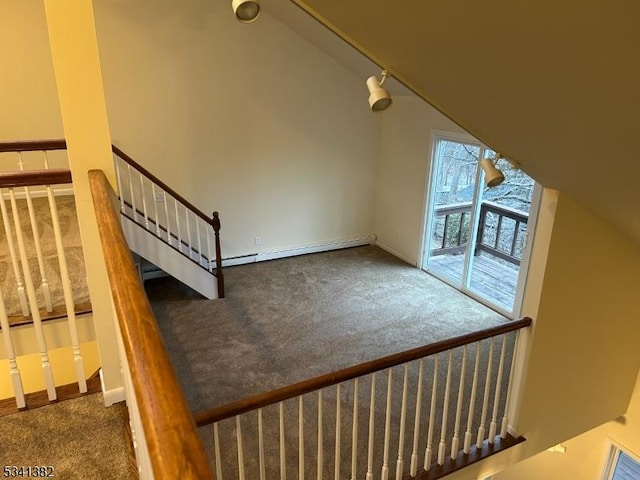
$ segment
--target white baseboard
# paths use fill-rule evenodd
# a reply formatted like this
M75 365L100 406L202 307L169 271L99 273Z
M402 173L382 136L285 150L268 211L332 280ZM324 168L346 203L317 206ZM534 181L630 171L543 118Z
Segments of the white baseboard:
M417 264L416 260L411 259L382 243L378 241L375 241L375 245L390 253L400 259L413 266L417 266Z
M222 261L222 267L246 264L295 256L313 253L325 252L328 251L373 244L375 243L375 236L369 234L369 236L321 243L257 253L224 259Z
M103 401L106 407L125 401L125 391L123 386L108 390L105 389L103 378L102 369L100 369L99 373L100 377L102 393L103 393Z

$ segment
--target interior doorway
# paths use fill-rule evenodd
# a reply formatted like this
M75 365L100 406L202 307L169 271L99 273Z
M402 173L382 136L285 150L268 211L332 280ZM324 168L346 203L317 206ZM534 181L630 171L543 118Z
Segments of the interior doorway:
M495 157L495 152L471 137L438 133L433 138L432 166L429 186L422 268L428 272L508 316L518 316L520 307L523 278L528 258L527 241L534 225L530 215L535 198L539 198L539 189L533 179L504 159L498 161L497 166L505 174L505 181L495 188L485 187L483 172L479 165L479 159Z

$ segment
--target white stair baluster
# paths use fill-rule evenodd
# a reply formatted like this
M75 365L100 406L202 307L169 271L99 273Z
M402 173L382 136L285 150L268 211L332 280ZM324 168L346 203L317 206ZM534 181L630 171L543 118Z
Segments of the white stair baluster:
M171 245L171 229L170 224L171 224L169 216L168 205L166 196L166 192L162 191L163 201L164 205L166 234L166 240L169 245Z
M201 238L200 226L201 220L198 216L195 216L196 226L196 233L198 244L198 265L202 266L203 262L203 254Z
M480 342L476 342L476 356L472 383L472 387L470 395L467 424L467 428L465 433L463 451L464 455L469 453L472 439L473 415L474 415L477 387L478 373L481 348Z
M113 155L115 166L116 176L118 189L119 199L121 212L126 214L126 208L124 199L122 181L120 168L122 163L118 156Z
M318 390L318 395L317 399L318 403L318 419L317 442L317 480L323 480L324 451L323 446L324 441L323 430L323 393L322 389Z
M75 312L75 303L70 279L68 269L59 221L57 207L52 187L48 184L47 192L54 235L55 240L64 298L73 353L75 370L80 392L83 393L87 392L87 386L81 352Z
M388 368L387 394L385 417L385 429L383 453L383 462L381 474L381 480L388 480L389 474L389 464L388 460L391 429L391 412L392 390L392 368Z
M191 259L193 256L193 247L192 238L191 227L189 219L189 211L186 206L184 206L187 235L188 247L188 257Z
M40 274L40 281L46 312L52 312L53 308L51 298L49 286L46 276L44 264L44 258L41 247L40 236L37 221L29 187L25 186L24 189L26 203L31 225L35 250ZM24 164L21 152L17 152L19 159L19 167L21 171L24 171Z
M406 419L408 384L408 363L405 363L404 367L403 386L401 407L401 411L398 446L398 455L396 465L396 480L401 480L403 472L403 461L405 437Z
M419 364L419 371L417 385L417 390L415 408L413 443L412 450L410 468L410 474L413 478L417 475L418 461L418 447L422 401L423 381L424 359L420 359Z
M279 402L279 444L280 450L280 480L286 480L286 462L285 439L284 414L284 409L283 402Z
M335 451L334 474L334 480L340 480L341 444L341 384L336 385L336 416L335 439Z
M506 334L502 334L502 345L498 368L494 398L492 417L489 430L489 437L488 439L490 444L494 444L497 428L497 418L502 384L502 380L505 356L506 348Z
M182 236L181 232L179 216L178 203L176 199L174 197L175 217L176 221L176 225L177 243L178 243L177 248L179 252L182 252Z
M20 372L16 361L16 357L13 345L12 336L9 324L3 296L0 293L0 326L2 329L2 333L5 350L9 363L11 381L16 401L17 408L23 408L26 406L24 392L22 384Z
M431 467L431 459L433 450L432 443L435 418L437 395L438 376L439 370L439 363L440 355L436 353L434 360L434 368L432 390L430 408L429 422L427 438L427 443L425 451L424 468L425 471L429 471Z
M222 474L221 463L220 444L219 439L218 424L217 422L213 424L214 440L215 470L216 468L216 480L223 480Z
M459 432L462 410L465 380L467 352L467 345L464 345L463 350L463 355L459 383L457 402L456 414L451 451L451 459L455 459L457 457L459 449Z
M138 173L139 180L143 212L144 224L146 230L150 230L150 225L148 212L146 195L144 181L144 177L142 173Z
M374 372L371 376L371 389L369 413L368 447L367 471L366 476L366 480L373 480L373 457L374 445L375 423L375 395L376 375Z
M238 462L238 474L239 480L245 480L245 476L244 455L242 433L240 419L239 415L235 417L236 427L237 442Z
M259 470L260 480L266 480L266 471L264 451L264 445L263 422L263 413L262 408L258 408L258 433L259 455Z
M305 464L304 441L304 412L303 397L302 395L298 397L298 438L299 442L298 449L298 471L299 469L298 476L299 480L304 480L305 474Z
M513 350L511 364L509 379L509 384L507 390L507 395L505 405L504 414L502 419L501 430L500 434L502 439L506 438L508 429L509 420L508 415L508 411L511 401L512 390L513 380L515 373L515 367L518 347L520 336L521 331L519 329L515 337Z
M477 448L481 448L483 443L486 430L485 423L487 411L490 386L492 371L492 366L494 343L494 336L490 340L490 347L488 359L487 370L484 388L483 402L480 425L478 431L478 435L476 444Z
M127 163L127 168L130 198L131 202L132 214L134 222L138 223L138 214L136 205L135 194L133 187L132 171L131 166Z
M158 211L158 201L156 196L157 194L156 189L156 185L153 183L151 183L152 193L152 199L154 207L154 218L155 224L156 236L160 238L161 236L160 221Z
M441 437L438 452L438 464L443 465L444 463L446 447L446 435L450 393L450 388L452 369L452 355L453 351L449 350L448 366L443 407L441 429Z
M0 204L7 243L9 251L17 287L17 291L22 313L25 316L29 315L29 307L25 287L17 254L16 254L11 225L9 220L9 216L4 197L4 193L0 191Z
M359 384L359 380L357 377L354 382L354 392L353 407L352 430L352 447L351 470L351 480L356 480L357 470L357 455L358 433L358 418Z
M27 256L16 202L15 193L13 188L9 188L9 192L10 200L13 212L13 218L16 230L16 234L21 264L22 264L28 299L39 351L41 359L41 364L45 381L45 385L49 400L52 401L57 398L54 381L45 340L44 333L42 327L40 313L36 301L36 297L31 275L29 269Z

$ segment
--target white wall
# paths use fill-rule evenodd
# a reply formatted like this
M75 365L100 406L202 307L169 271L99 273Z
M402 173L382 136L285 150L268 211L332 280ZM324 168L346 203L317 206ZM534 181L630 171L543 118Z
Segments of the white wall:
M425 102L415 97L395 97L392 107L381 115L383 124L380 140L380 159L376 190L376 207L375 230L379 244L411 263L416 263L421 240L425 202L425 195L431 158L431 130L441 130L464 133L460 128Z
M256 24L244 25L235 21L228 0L175 2L167 0L155 2L124 2L111 0L95 2L97 26L113 142L206 213L217 210L221 213L223 257L267 251L374 234L374 194L380 117L368 111L365 82L265 13ZM263 245L255 246L254 237L261 236Z

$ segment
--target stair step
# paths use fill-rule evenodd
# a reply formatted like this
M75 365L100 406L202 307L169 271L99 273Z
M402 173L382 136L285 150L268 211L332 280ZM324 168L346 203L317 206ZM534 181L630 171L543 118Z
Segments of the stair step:
M60 319L67 317L67 310L65 306L58 306L53 308L53 312L49 312L45 310L40 310L40 317L43 322ZM32 324L33 320L31 315L24 316L22 315L12 315L8 317L10 327ZM75 315L81 315L92 313L92 308L91 303L87 302L86 303L82 303L74 305Z

